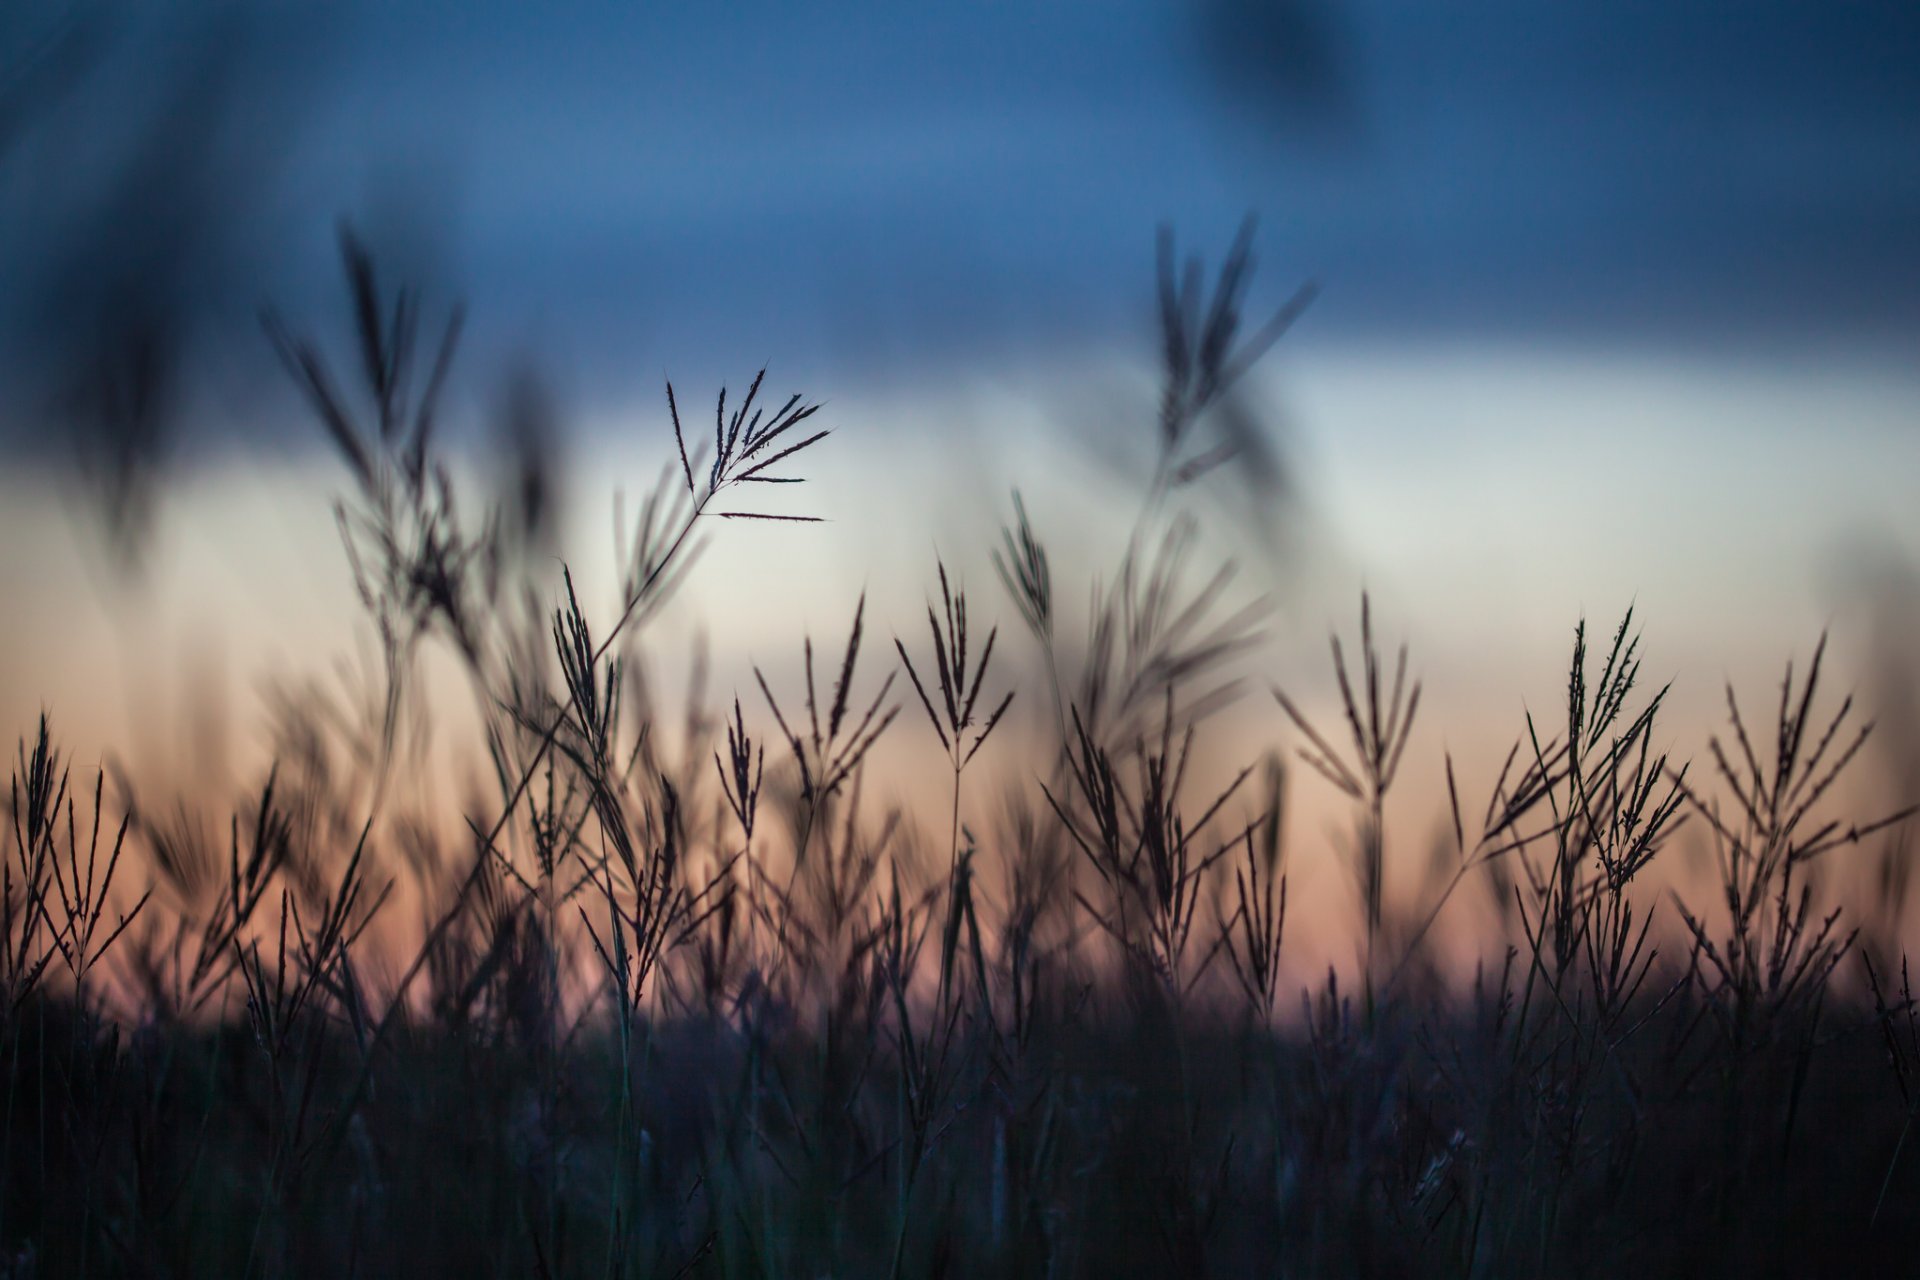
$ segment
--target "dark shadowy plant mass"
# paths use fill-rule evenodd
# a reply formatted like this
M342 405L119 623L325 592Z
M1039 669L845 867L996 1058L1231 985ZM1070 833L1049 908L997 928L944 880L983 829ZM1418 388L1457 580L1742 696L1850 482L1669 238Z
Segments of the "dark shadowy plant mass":
M1020 498L991 560L1024 640L940 563L927 628L873 644L865 598L823 667L803 640L803 687L710 709L698 674L679 723L642 675L645 627L723 525L815 519L759 500L801 480L827 434L802 396L717 395L711 433L666 389L673 448L621 549L618 606L595 617L572 580L536 581L535 518L471 520L435 438L436 407L458 356L459 312L432 323L416 294L386 292L365 247L345 235L352 362L269 312L266 332L349 473L339 531L380 660L346 693L290 687L274 706L275 765L230 815L142 807L126 785L75 772L45 718L24 738L12 770L0 882L0 1276L35 1276L1772 1275L1905 1273L1920 1254L1920 1025L1896 910L1852 911L1836 899L1833 863L1893 839L1908 813L1848 815L1844 780L1871 728L1822 686L1823 644L1761 724L1728 689L1729 733L1692 767L1656 746L1666 689L1647 690L1632 614L1600 645L1576 624L1561 710L1523 722L1485 800L1462 792L1447 756L1448 846L1426 883L1393 891L1386 797L1405 771L1422 689L1404 646L1386 660L1363 596L1357 649L1332 641L1333 722L1276 688L1273 731L1351 811L1357 968L1318 977L1288 962L1287 772L1280 749L1220 771L1199 764L1210 714L1243 698L1237 663L1261 637L1265 602L1243 598L1230 563L1206 569L1189 487L1238 456L1234 433L1209 438L1209 409L1307 305L1305 290L1243 342L1239 323L1253 269L1251 227L1236 240L1213 287L1162 238L1159 293L1165 367L1153 477L1112 572L1095 581L1085 637L1068 636L1041 524ZM438 644L471 687L489 788L466 797L457 839L407 795L426 735L415 660ZM863 789L879 744L940 755L938 815L890 810ZM998 729L1024 700L1041 735L1021 785L987 798L975 761L1025 746ZM1443 965L1433 947L1452 915L1492 922L1470 973ZM1683 828L1715 855L1710 889L1666 871ZM995 657L1030 643L1035 689Z

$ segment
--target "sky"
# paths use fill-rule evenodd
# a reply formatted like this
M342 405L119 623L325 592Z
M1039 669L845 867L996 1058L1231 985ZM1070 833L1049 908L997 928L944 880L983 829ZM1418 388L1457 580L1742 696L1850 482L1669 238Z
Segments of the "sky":
M1900 3L1488 3L1453 8L1399 0L1001 5L651 6L402 3L376 6L122 6L27 0L6 19L4 266L16 349L94 277L166 271L186 313L245 325L263 297L317 304L332 284L331 227L349 217L409 270L470 299L488 337L567 351L594 385L650 384L663 360L731 344L847 372L945 366L955 356L1136 337L1156 225L1219 253L1243 216L1258 213L1270 287L1311 276L1326 286L1307 340L1489 338L1575 345L1900 349L1915 327L1920 231L1920 15Z
M1314 281L1318 297L1248 385L1249 402L1286 485L1261 490L1223 475L1202 501L1278 608L1272 666L1294 683L1365 584L1425 656L1440 708L1512 722L1526 699L1551 700L1573 620L1637 605L1686 712L1708 723L1725 676L1762 688L1827 625L1852 655L1884 654L1920 548L1907 484L1920 462L1920 8L1905 3L1421 3L1412 0L666 6L593 4L125 5L22 0L0 15L0 540L0 711L19 727L42 706L164 745L207 674L244 708L271 666L322 666L354 645L352 598L325 500L345 482L258 329L260 307L343 335L335 227L346 219L437 314L463 299L471 316L453 388L453 438L481 446L504 388L535 375L559 407L569 557L603 563L612 491L642 489L667 457L662 382L711 390L771 365L770 382L822 398L836 435L806 500L833 520L814 536L723 539L687 609L738 663L840 620L863 586L903 617L918 605L936 549L993 588L982 549L1018 485L1080 581L1110 564L1150 456L1157 365L1152 286L1157 229L1216 264L1245 217L1258 217L1250 319ZM106 366L143 411L117 435L83 392Z

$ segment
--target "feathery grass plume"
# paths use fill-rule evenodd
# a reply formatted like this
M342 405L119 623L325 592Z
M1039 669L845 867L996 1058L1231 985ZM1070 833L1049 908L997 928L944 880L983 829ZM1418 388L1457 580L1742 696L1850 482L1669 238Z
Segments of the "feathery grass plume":
M1399 649L1390 689L1383 687L1381 656L1374 644L1369 594L1361 593L1359 686L1357 692L1338 635L1330 636L1333 664L1354 755L1349 764L1281 689L1272 689L1277 702L1311 745L1299 749L1301 759L1363 810L1356 840L1356 866L1365 914L1369 966L1383 911L1385 860L1384 800L1396 776L1417 713L1421 692L1421 682L1406 683L1408 651L1404 642Z
M797 776L794 850L783 889L761 875L756 894L756 912L774 934L779 954L785 955L798 938L819 941L817 930L808 927L795 888L815 884L831 886L837 873L832 858L812 881L801 880L810 871L815 832L826 822L835 797L856 780L867 755L899 714L899 706L886 706L898 669L887 672L863 713L855 714L853 688L864 629L865 592L857 603L830 702L823 708L818 698L813 648L810 635L802 642L806 691L804 720L789 721L758 665L754 675L782 736L786 739Z
M1236 900L1233 912L1226 914L1216 907L1216 948L1224 953L1250 1012L1262 1018L1270 1017L1278 990L1280 953L1284 932L1287 901L1287 876L1282 868L1285 770L1278 756L1269 756L1265 770L1266 807L1258 822L1243 833L1239 845L1245 856L1233 869Z
M52 938L77 992L85 994L90 973L146 907L154 892L151 885L102 932L133 815L130 810L123 812L109 846L104 866L100 863L102 826L105 818L104 768L97 771L92 801L92 822L83 865L80 841L76 833L73 797L66 795L67 851L65 866L49 841L48 860L60 915L52 924ZM66 792L64 772L60 791ZM43 912L49 904L43 894Z
M52 740L47 717L43 712L30 754L23 738L19 747L19 760L10 777L11 857L7 860L0 888L4 888L5 938L6 1013L8 1021L34 991L58 951L47 907L54 863L53 829L66 792L67 776Z
M990 713L976 721L977 706L997 638L997 626L990 629L970 674L968 668L968 631L967 601L964 589L956 593L951 589L943 561L937 561L944 625L929 603L927 613L934 654L933 670L941 700L937 710L903 642L896 636L896 649L953 771L953 804L950 837L950 875L957 869L960 856L961 779L963 772L993 732L1012 703L1015 694L1010 689Z
M602 665L574 590L570 569L563 569L567 605L555 611L552 627L553 642L568 695L561 719L570 736L577 738L577 746L562 741L561 748L574 756L576 765L589 774L611 768L618 705L619 661L609 657Z
M1103 744L1121 746L1150 737L1164 690L1179 684L1199 687L1179 715L1196 722L1234 700L1239 680L1213 674L1260 643L1268 602L1260 597L1223 616L1214 612L1238 575L1234 561L1224 561L1191 596L1181 597L1199 531L1190 514L1164 511L1168 497L1235 459L1248 458L1248 433L1230 423L1220 444L1191 452L1198 422L1283 335L1317 292L1309 283L1251 338L1237 346L1245 290L1252 274L1253 219L1245 221L1222 265L1211 299L1204 297L1204 266L1196 256L1177 271L1172 233L1163 226L1158 241L1158 301L1164 365L1155 469L1131 535L1110 583L1095 582L1081 670L1074 701L1091 734ZM1005 554L994 550L995 566L1049 660L1063 755L1074 749L1053 646L1052 586L1049 564L1016 491L1016 525L1002 530ZM1152 529L1166 518L1157 540Z
M1038 640L1050 646L1053 635L1053 610L1051 574L1046 549L1036 536L1020 493L1016 488L1012 495L1016 524L1000 529L1005 549L993 548L991 558L1000 579L1026 624Z
M832 433L825 428L795 439L788 433L818 412L819 404L806 404L796 392L771 417L753 405L766 374L764 367L755 377L747 395L730 419L725 412L726 390L722 387L717 402L714 454L709 461L703 444L689 453L671 381L666 386L669 411L680 462L684 496L671 498L671 464L643 507L630 548L620 538L620 521L616 514L616 538L623 542L622 608L601 647L610 645L639 619L657 609L679 584L700 548L689 543L704 516L816 524L821 517L748 510L719 510L716 501L744 484L804 484L804 477L769 474L778 465L787 463Z
M79 832L68 767L55 743L47 714L41 713L31 752L23 738L9 787L12 851L0 865L0 1027L5 1029L37 990L56 956L65 968L74 1000L85 1009L93 996L92 973L147 907L154 893L151 884L130 906L108 917L133 815L130 805L125 806L102 862L101 838L107 818L103 768L96 772L91 827L83 842Z
M582 907L579 914L617 992L621 1019L629 1025L643 1004L648 979L670 951L694 937L708 916L720 910L732 893L731 860L697 890L686 885L682 867L684 852L679 797L669 783L661 782L657 807L649 806L638 825L630 825L618 798L609 788L596 789L595 804L600 826L614 853L598 873L597 884L607 910L609 932L604 941ZM644 845L634 835L652 836Z
M750 850L761 787L764 776L765 745L756 745L746 729L737 695L733 702L734 720L727 727L727 757L724 763L716 750L714 757L715 768L720 778L724 797L740 828L745 846Z
M1723 1031L1738 1049L1750 1037L1765 1037L1788 1010L1819 1002L1856 935L1839 933L1840 908L1814 918L1811 873L1825 854L1891 830L1908 820L1920 806L1908 805L1864 824L1819 818L1819 808L1872 735L1873 723L1853 724L1854 702L1849 694L1823 723L1813 713L1827 645L1823 633L1796 694L1792 662L1782 680L1771 753L1764 761L1756 750L1730 683L1725 690L1737 757L1717 734L1708 745L1717 775L1732 803L1726 807L1688 787L1682 772L1674 771L1673 784L1710 829L1727 920L1721 944L1713 942L1706 920L1680 906L1710 982L1711 1006Z
M1178 268L1172 229L1162 226L1157 239L1157 274L1159 317L1163 348L1163 385L1159 418L1159 456L1151 489L1155 500L1168 490L1189 485L1237 456L1243 445L1233 438L1183 457L1199 418L1279 340L1312 302L1318 291L1314 283L1303 285L1258 331L1237 346L1244 295L1256 262L1251 249L1257 221L1250 216L1244 221L1220 267L1211 299L1204 298L1204 264L1194 255Z
M690 455L671 383L667 385L668 402L688 496L699 507L726 490L742 484L803 484L802 477L773 474L774 469L826 438L831 430L816 430L794 438L788 434L815 415L821 405L805 403L797 392L772 413L753 407L767 370L763 368L755 377L747 393L730 417L726 412L726 389L720 391L716 406L713 455L708 459L703 443ZM728 511L715 513L728 518L817 522L821 517L778 514L756 511ZM704 472L696 485L696 469Z
M863 592L858 602L824 724L816 695L815 670L810 636L803 643L807 692L805 704L808 719L799 722L805 736L791 728L759 667L755 667L756 679L783 736L787 739L800 779L800 793L803 803L813 806L831 797L848 782L880 736L891 724L899 708L884 706L896 674L890 671L857 721L850 718L852 689L863 632L865 596ZM797 857L804 859L805 842L797 850Z
M1584 946L1591 961L1606 953L1607 963L1588 972L1604 989L1595 992L1604 1007L1616 1012L1637 982L1626 979L1638 963L1642 979L1652 954L1643 950L1652 913L1643 916L1637 941L1632 938L1633 908L1624 895L1629 882L1649 863L1679 822L1684 768L1670 778L1665 755L1654 757L1650 746L1656 718L1669 689L1662 687L1630 718L1625 713L1640 671L1639 643L1629 607L1616 629L1597 683L1589 689L1585 619L1577 625L1568 681L1565 739L1542 742L1530 714L1527 725L1536 771L1551 782L1544 795L1554 819L1551 863L1542 866L1524 849L1518 858L1537 912L1529 919L1527 898L1520 899L1522 925L1532 945L1551 944L1552 981L1558 982Z
M335 503L335 515L358 595L376 628L386 666L386 696L377 735L384 755L392 752L416 646L431 627L442 625L470 666L480 661L478 571L492 553L493 523L474 536L464 532L448 471L430 450L439 406L464 324L464 309L455 305L444 323L422 382L421 299L403 286L389 300L383 295L372 254L350 227L338 231L343 268L347 280L360 383L355 396L343 391L326 358L312 341L297 336L274 309L263 310L260 321L280 361L344 460L355 483L355 499Z
M1195 818L1182 813L1180 798L1196 731L1189 724L1175 743L1173 700L1169 691L1157 742L1136 744L1136 781L1130 788L1115 755L1095 742L1075 713L1076 749L1070 761L1073 792L1059 797L1042 782L1042 790L1053 811L1106 887L1109 903L1104 910L1076 894L1087 913L1116 944L1126 958L1142 967L1169 990L1182 992L1200 979L1216 953L1210 950L1196 971L1189 974L1184 960L1207 872L1245 839L1257 823L1218 841L1212 852L1205 852L1202 836L1252 772L1252 764L1243 768Z
M1001 526L1002 547L990 548L990 557L998 577L1044 657L1058 740L1063 757L1068 743L1066 720L1067 691L1063 688L1056 645L1052 575L1047 551L1035 532L1019 490L1012 491L1015 520L1013 526Z
M1236 578L1237 565L1225 560L1196 591L1182 591L1199 531L1194 520L1184 514L1169 523L1148 561L1136 542L1128 547L1110 590L1094 585L1089 643L1075 707L1097 740L1118 747L1147 738L1153 729L1151 718L1167 695L1181 686L1198 686L1201 692L1180 702L1176 715L1184 723L1196 723L1235 700L1241 680L1221 670L1254 648L1263 639L1268 600L1259 596L1222 617L1217 608Z

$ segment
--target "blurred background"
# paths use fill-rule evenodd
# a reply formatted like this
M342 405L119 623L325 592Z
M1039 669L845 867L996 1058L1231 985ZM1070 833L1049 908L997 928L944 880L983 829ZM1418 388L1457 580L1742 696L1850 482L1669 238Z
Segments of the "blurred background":
M1370 588L1385 637L1409 637L1429 691L1412 767L1433 801L1442 742L1465 754L1512 737L1524 709L1557 704L1574 620L1608 627L1630 603L1648 628L1648 677L1674 681L1673 746L1692 752L1721 718L1723 679L1763 696L1823 630L1890 724L1880 775L1920 786L1912 669L1920 530L1910 494L1920 454L1920 8L1904 3L1485 3L1450 11L1411 0L1103 0L1096 4L611 6L577 4L147 5L16 0L0 16L0 710L17 730L50 708L82 757L117 752L134 772L217 770L264 744L248 729L275 674L349 662L365 637L328 503L348 477L260 332L263 306L352 358L335 230L351 222L391 279L419 285L430 325L463 300L468 316L444 423L479 492L507 494L537 458L545 556L575 565L590 612L612 613L613 498L634 502L672 455L663 383L706 412L721 383L818 397L833 434L784 508L828 517L824 526L727 527L652 643L671 672L704 634L723 695L755 662L792 664L801 631L838 635L863 587L882 616L913 627L939 553L1011 624L985 554L1020 488L1068 599L1113 567L1152 470L1160 363L1153 282L1158 228L1213 267L1254 215L1250 325L1314 282L1316 299L1226 407L1238 454L1195 494L1211 546L1272 600L1271 639L1249 674L1327 697L1324 636ZM1259 736L1283 736L1263 693Z

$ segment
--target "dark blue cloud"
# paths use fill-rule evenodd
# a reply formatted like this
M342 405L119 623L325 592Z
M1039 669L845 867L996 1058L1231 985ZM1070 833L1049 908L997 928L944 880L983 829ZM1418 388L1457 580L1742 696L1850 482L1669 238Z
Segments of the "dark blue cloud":
M1588 341L1898 341L1914 333L1920 302L1920 7L1888 3L1494 3L1444 8L1410 0L1122 0L1044 5L527 5L470 1L368 6L320 40L311 15L250 23L251 52L210 65L204 11L120 44L13 138L0 164L33 180L0 183L0 265L13 353L94 294L43 265L118 259L147 232L109 164L48 165L47 142L110 158L151 133L172 101L219 102L218 126L186 122L199 170L149 166L140 204L215 221L156 269L183 314L234 318L237 343L262 295L314 311L332 303L331 223L342 214L376 222L371 238L402 245L400 260L475 302L477 352L534 343L566 352L560 364L611 388L654 382L663 368L773 359L813 370L914 366L1050 344L1145 339L1152 229L1171 221L1188 241L1222 246L1245 211L1260 211L1267 287L1275 301L1307 274L1328 286L1306 338L1376 333ZM15 26L2 65L15 85L38 48ZM232 143L236 122L267 128L265 148Z

